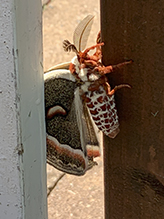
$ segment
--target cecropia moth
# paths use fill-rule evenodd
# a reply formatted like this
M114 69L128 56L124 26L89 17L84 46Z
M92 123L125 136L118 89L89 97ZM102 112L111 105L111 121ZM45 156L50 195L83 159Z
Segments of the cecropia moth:
M105 45L101 41L99 32L95 45L89 48L85 49L86 44L91 28L93 20L93 15L89 15L82 20L75 30L72 45L67 39L63 43L64 51L73 51L76 55L70 63L62 64L56 67L44 75L45 85L45 97L46 119L47 145L47 162L58 169L70 174L81 175L85 174L85 172L96 164L94 157L100 156L100 152L99 145L92 121L95 123L99 130L109 137L113 138L119 133L119 125L114 96L115 91L123 87L131 87L128 85L124 84L117 86L111 90L106 74L110 73L123 66L132 62L132 60L115 65L109 66L104 66L101 61L101 46ZM89 51L95 49L94 53L90 56Z

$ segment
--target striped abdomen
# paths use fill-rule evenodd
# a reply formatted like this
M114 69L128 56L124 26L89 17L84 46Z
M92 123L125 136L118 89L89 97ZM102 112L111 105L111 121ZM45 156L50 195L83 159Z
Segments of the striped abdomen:
M111 97L107 96L106 92L102 86L101 85L97 91L92 91L87 92L85 101L90 112L95 123L100 130L103 131L104 134L112 138L113 138L118 134L119 130L119 124L118 120L117 111L115 104L114 95L110 96Z

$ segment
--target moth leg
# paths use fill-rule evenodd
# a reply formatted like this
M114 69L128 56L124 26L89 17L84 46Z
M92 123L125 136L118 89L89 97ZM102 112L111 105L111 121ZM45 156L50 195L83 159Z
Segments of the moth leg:
M103 66L97 66L99 67L95 67L95 71L98 71L100 75L105 75L105 74L113 72L113 67L111 66L105 66L107 67Z
M95 67L95 71L96 70L102 75L106 74L111 73L119 69L128 64L130 64L134 61L131 60L130 61L126 61L118 64L116 65L105 66L101 66Z
M96 51L91 58L97 59L97 61L101 59L102 57L102 53L101 46L99 46L96 48ZM101 32L100 30L97 36L96 43L98 45L101 43Z
M103 86L105 90L107 95L112 96L108 94L112 93L111 92L111 88L108 82L105 82L103 85Z
M90 50L92 50L96 48L104 45L103 41L102 43L97 44L86 49L83 53L83 54L87 54Z
M96 67L100 64L96 61L91 59L87 60L84 60L84 63L85 65L93 68L94 67Z
M91 59L99 61L102 57L102 53L101 48L100 46L96 48L96 52L91 56L90 57Z
M117 70L123 67L128 64L132 64L133 62L132 58L131 60L126 61L118 64L116 65L112 65L113 71Z
M91 58L93 57L94 59L97 58L95 59L100 60L102 56L102 53L101 46L99 46L96 48L96 51ZM100 30L97 36L96 43L98 45L101 43L101 32Z
M122 85L115 86L113 90L112 88L111 92L109 89L107 95L110 96L114 95L114 93L119 89L127 87L125 88L131 88L131 86L127 84L120 84ZM110 85L109 84L109 86L110 86Z
M94 61L94 63L95 61L94 66L99 66L97 64L99 60L100 60L102 55L101 54L101 46L105 44L104 43L101 43L97 44L93 46L88 48L83 52L79 52L78 55L79 62L82 64L82 63L86 63L87 61L89 62ZM91 50L95 49L96 48L97 48L95 53L93 55L89 55L88 52ZM91 64L90 67L92 64L91 62ZM96 62L96 65L95 64Z
M96 42L98 45L101 41L101 32L100 30L97 36Z

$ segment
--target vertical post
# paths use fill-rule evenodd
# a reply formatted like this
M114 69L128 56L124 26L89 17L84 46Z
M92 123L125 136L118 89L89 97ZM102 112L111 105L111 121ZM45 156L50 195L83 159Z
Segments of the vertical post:
M164 19L164 4L162 0L156 1L152 0L140 1L121 0L117 1L111 0L107 1L101 0L101 21L102 39L105 44L103 52L103 61L105 65L114 64L124 61L126 59L134 59L134 64L128 66L116 73L110 74L109 79L112 86L124 83L130 84L133 88L118 90L115 96L120 122L120 134L114 139L105 138L104 143L104 167L105 189L105 218L130 218L136 219L141 218L164 218L164 155L164 62L163 58L164 50L164 27L163 23Z
M1 69L0 74L0 107L1 111L0 116L0 201L0 218L7 219L33 219L37 218L42 219L47 219L46 184L46 152L45 135L44 112L44 88L42 62L42 17L41 19L42 11L41 1L23 0L0 0L0 49L0 65Z

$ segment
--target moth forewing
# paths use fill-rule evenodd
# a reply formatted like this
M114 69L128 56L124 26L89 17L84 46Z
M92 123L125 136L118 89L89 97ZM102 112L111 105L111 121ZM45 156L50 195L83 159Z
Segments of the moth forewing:
M86 127L85 118L83 111L83 105L80 98L79 93L79 89L76 84L75 78L71 74L69 70L62 69L58 70L54 70L46 73L44 77L45 81L45 93L46 121L47 143L47 162L51 165L60 170L64 172L76 175L83 175L90 168L95 164L93 157L88 157L87 151L87 147L88 139L86 139L88 127Z

